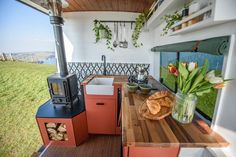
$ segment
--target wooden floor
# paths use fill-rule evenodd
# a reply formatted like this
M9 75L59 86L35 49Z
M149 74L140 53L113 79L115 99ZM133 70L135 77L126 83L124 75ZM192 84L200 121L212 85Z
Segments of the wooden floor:
M87 141L79 146L74 148L66 147L52 146L48 147L44 153L43 152L42 157L89 157L121 157L121 136L101 135L91 135L88 141Z

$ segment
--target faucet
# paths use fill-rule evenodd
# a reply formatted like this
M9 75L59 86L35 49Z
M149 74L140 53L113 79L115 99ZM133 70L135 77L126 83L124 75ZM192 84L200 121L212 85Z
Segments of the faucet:
M104 72L103 70L103 75L106 75L106 56L104 55L102 55L101 59L103 62L103 66Z

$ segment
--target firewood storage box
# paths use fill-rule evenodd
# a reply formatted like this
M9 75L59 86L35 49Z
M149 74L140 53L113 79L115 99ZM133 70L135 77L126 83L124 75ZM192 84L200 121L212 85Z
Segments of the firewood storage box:
M85 141L88 137L87 125L86 114L83 107L80 105L74 105L72 109L66 109L62 106L55 109L51 103L51 99L49 101L39 107L38 111L36 115L36 118L41 135L43 142L45 146L49 145L73 146L77 146L81 143Z

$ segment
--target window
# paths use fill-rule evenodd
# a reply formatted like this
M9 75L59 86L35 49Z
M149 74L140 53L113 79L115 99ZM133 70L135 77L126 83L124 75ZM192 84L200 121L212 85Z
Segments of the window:
M160 79L161 83L162 83L168 88L173 91L176 91L175 78L174 76L168 73L168 69L167 67L170 63L175 64L177 59L177 53L167 52L162 52L160 56L160 65L161 63L160 69L161 67L160 72Z
M179 60L182 61L187 62L194 61L192 62L197 62L199 66L203 65L205 59L209 59L209 65L210 65L208 70L215 70L217 74L218 73L221 73L223 64L224 56L222 55L213 55L199 52L195 53L191 52L180 52L179 55ZM160 76L161 80L160 81L166 86L174 92L176 92L177 87L175 81L176 83L175 77L169 74L168 73L167 67L169 63L176 63L177 59L177 53L167 52L161 52L161 61L160 72L161 70ZM217 90L214 91L208 94L206 94L198 98L197 111L198 111L206 118L210 120L212 119L214 112L215 105L217 96Z

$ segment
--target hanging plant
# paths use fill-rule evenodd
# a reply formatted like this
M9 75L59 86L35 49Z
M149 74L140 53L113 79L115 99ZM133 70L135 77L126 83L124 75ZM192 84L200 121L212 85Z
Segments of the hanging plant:
M94 20L94 26L93 30L95 33L96 38L95 41L96 43L100 41L102 39L106 39L106 44L107 48L113 51L114 51L113 47L111 45L112 36L112 32L108 25L103 24L97 20Z
M135 22L135 26L134 30L132 34L132 42L133 46L137 48L138 47L142 46L143 45L142 43L138 44L137 42L139 38L141 31L141 30L143 27L147 18L148 12L143 12L145 13L141 13L136 19Z
M165 20L166 24L166 25L163 29L163 34L161 35L166 35L171 27L172 26L177 22L181 20L182 18L182 16L177 12L176 12L172 15L166 15L162 18Z

